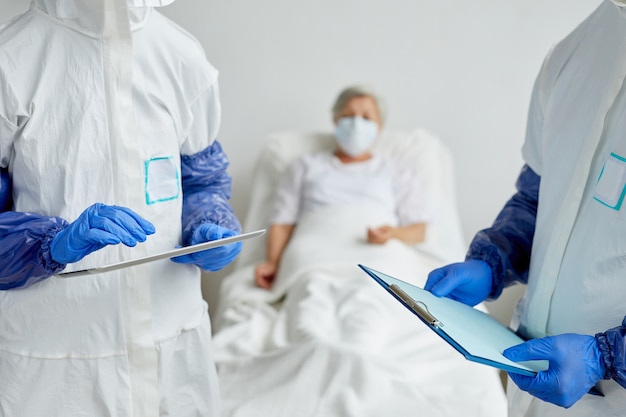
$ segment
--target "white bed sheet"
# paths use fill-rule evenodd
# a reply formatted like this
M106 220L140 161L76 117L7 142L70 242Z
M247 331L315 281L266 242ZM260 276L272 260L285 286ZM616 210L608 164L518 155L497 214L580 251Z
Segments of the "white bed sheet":
M253 272L256 261L263 259L264 246L249 251L223 283L214 320L214 346L223 399L224 417L289 416L361 417L376 416L501 416L506 414L506 404L498 373L494 369L467 361L426 327L355 266L360 262L420 286L431 269L462 256L462 241L455 215L451 162L448 153L438 140L426 134L415 133L391 137L387 149L405 158L418 156L419 169L433 169L430 188L443 211L440 227L430 228L430 242L417 248L393 240L384 245L370 245L365 242L365 230L368 225L386 222L388 214L361 207L331 207L306 215L298 224L283 257L277 281L270 292L253 285ZM264 227L272 188L281 171L300 153L331 144L332 138L327 135L278 135L271 140L259 166L260 173L245 228ZM308 144L297 151L293 142L294 138ZM269 174L273 180L259 181ZM420 160L428 154L432 160Z

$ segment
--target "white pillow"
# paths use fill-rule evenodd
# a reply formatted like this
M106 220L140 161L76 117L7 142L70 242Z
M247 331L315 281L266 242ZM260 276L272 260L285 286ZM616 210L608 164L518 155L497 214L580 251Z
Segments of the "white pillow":
M437 258L445 263L463 260L466 248L461 229L456 202L454 172L451 154L439 139L420 128L410 133L392 132L383 132L375 145L374 152L389 155L403 165L413 168L422 180L422 189L431 201L435 216L432 222L427 225L425 241L415 247ZM257 160L248 210L243 226L244 232L269 227L269 219L273 204L275 189L283 173L296 158L303 154L321 150L333 151L335 143L332 133L306 133L284 132L270 135L265 147ZM266 237L245 242L242 252L237 261L237 267L264 261L266 253L265 249Z

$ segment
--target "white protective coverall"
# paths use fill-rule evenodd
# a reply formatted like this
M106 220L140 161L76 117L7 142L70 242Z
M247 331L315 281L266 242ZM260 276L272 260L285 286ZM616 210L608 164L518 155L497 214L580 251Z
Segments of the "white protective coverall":
M626 18L610 0L606 0L578 27L551 51L544 63L534 88L523 155L526 162L541 178L539 201L527 292L518 305L513 325L519 324L520 333L533 338L570 333L592 335L620 325L626 313L626 205L619 205L626 179L626 69ZM624 416L626 412L626 390L613 380L601 380L598 385L605 397L587 394L569 409L561 408L521 392L510 380L508 386L509 416L582 416ZM603 180L599 181L603 168L607 166Z
M116 262L172 248L181 243L180 155L192 155L210 146L215 138L220 118L216 71L207 61L196 39L150 7L168 2L148 0L34 0L29 10L0 29L0 166L9 169L13 180L14 210L61 217L72 221L94 201L128 207L155 225L157 233L135 247L109 246L67 267L64 272ZM195 266L165 260L101 275L65 279L55 276L24 289L0 291L0 417L72 416L109 417L172 416L219 416L219 396L210 343L211 331L206 304L200 292L200 270Z

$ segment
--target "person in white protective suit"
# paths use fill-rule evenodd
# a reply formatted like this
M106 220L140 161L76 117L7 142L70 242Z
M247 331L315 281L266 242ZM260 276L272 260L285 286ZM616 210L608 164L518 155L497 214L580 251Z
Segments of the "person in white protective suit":
M169 249L237 234L241 228L229 204L231 180L226 171L228 160L216 138L220 120L217 72L207 61L197 40L152 8L172 2L164 0L33 0L29 10L0 28L0 417L70 416L177 416L219 416L219 393L211 349L211 330L206 305L200 290L201 269L217 271L232 261L241 249L241 243L89 277L64 278L58 273L105 265Z
M484 299L498 297L506 285L516 281L528 284L526 292L516 309L511 325L527 341L504 351L504 355L513 361L548 360L549 368L533 377L509 374L508 395L510 417L527 416L624 416L626 411L626 206L623 202L626 189L626 2L605 0L589 17L549 53L536 80L531 103L523 155L526 163L517 182L517 192L505 206L492 226L478 233L472 242L465 262L446 266L431 272L425 287L438 296L447 296L473 306Z

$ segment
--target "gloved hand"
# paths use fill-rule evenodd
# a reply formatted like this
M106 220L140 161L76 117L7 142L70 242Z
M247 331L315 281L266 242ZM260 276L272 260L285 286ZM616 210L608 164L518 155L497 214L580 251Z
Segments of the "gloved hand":
M242 248L242 242L235 242L227 245L173 258L172 261L179 263L189 263L194 264L205 270L212 271L217 271L223 268L232 262L240 252ZM191 244L197 244L237 235L237 232L214 224L202 224L195 229L192 236Z
M539 372L535 377L531 377L512 373L508 374L519 388L543 400L566 408L570 407L591 389L598 381L604 377L606 370L596 339L592 336L575 334L563 334L555 336L532 340L507 349L503 352L504 356L513 361L542 360L549 360L549 366L547 370Z
M424 289L439 297L445 296L471 306L474 306L482 301L489 295L492 285L492 272L490 267L485 261L479 260L469 260L464 262L451 264L431 271L426 282Z
M50 253L53 260L63 264L77 262L87 255L108 245L123 243L125 246L133 247L139 242L145 241L148 235L152 234L156 231L153 225L128 208L116 206L108 206L100 203L96 203L89 207L72 223L53 238L50 245Z

